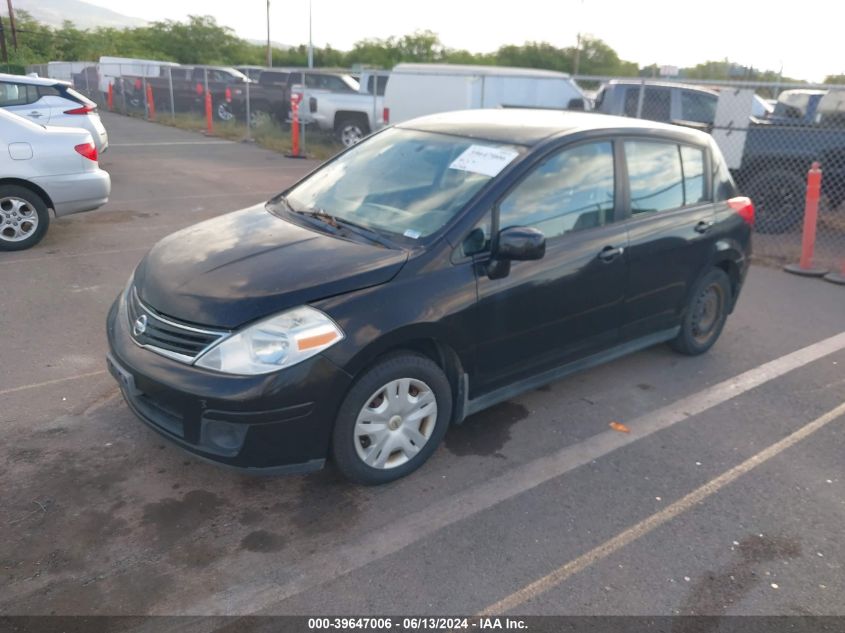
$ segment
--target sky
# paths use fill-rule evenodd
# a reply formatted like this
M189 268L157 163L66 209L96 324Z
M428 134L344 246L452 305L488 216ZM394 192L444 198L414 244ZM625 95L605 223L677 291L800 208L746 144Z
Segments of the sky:
M623 58L643 65L655 62L661 65L687 66L708 60L729 60L762 69L783 70L784 75L820 82L825 75L845 73L845 55L841 49L845 27L845 1L819 0L802 5L771 0L710 0L693 2L689 0L510 0L427 0L418 3L399 0L311 0L314 44L347 50L359 39L407 34L421 28L435 31L446 46L478 52L491 52L503 44L521 44L527 41L546 41L559 47L575 45L578 31L605 39ZM209 14L244 38L266 39L266 0L86 0L122 13L150 20L183 19L189 14ZM308 0L271 0L271 38L277 42L294 45L308 41Z

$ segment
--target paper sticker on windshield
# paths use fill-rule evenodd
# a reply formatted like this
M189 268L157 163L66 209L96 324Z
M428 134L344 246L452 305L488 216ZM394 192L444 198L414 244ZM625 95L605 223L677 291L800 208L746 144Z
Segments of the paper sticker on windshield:
M472 145L450 164L449 168L485 175L491 177L497 176L512 160L518 156L518 152L510 149L500 148L478 145Z

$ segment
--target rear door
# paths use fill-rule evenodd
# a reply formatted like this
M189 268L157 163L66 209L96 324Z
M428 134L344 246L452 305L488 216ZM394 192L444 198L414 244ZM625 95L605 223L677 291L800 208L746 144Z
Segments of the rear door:
M38 86L15 82L3 81L0 84L0 106L5 108L36 123L47 125L50 119L51 109L49 103L39 94Z
M620 196L613 140L599 140L565 147L547 157L505 195L494 210L492 233L511 226L529 226L542 231L546 238L546 254L541 260L512 262L509 275L500 279L490 279L482 265L478 267L478 324L477 370L470 389L486 392L611 346L618 342L626 280L626 227L614 221Z
M709 262L715 240L713 228L715 217L707 174L708 153L703 147L681 144L668 139L650 138L627 139L622 143L629 186L627 192L630 217L625 223L628 231L629 276L625 313L625 324L622 330L623 339L631 339L671 328L678 323L690 288Z

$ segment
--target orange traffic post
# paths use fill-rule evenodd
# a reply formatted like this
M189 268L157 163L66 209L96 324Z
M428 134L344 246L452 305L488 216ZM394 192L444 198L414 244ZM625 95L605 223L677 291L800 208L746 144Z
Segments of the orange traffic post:
M206 90L205 95L205 110L207 130L207 134L211 135L213 132L212 104L212 100L210 92Z
M818 211L821 189L822 171L818 162L813 162L807 176L807 186L805 204L805 210L802 239L802 250L799 264L789 264L783 268L788 272L804 276L821 277L827 273L828 269L813 266L813 258L816 234Z
M148 82L146 87L147 93L148 114L149 120L154 121L156 120L156 113L154 100L153 95L152 87Z
M110 81L108 85L107 94L107 107L109 111L113 111L114 107L114 102L113 83Z
M301 98L301 94L291 94L291 112L292 116L291 127L291 152L285 155L292 158L302 158L300 151L299 109L299 105Z

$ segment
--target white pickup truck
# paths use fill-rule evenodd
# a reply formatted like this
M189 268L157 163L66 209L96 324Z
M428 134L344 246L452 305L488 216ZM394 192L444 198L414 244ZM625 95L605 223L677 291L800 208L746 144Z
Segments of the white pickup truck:
M384 79L372 73L362 72L360 83L350 75L342 72L306 71L301 75L304 80L304 87L301 83L292 87L292 94L302 94L299 113L301 118L306 124L315 125L322 130L334 132L340 142L347 147L353 145L372 132L383 126L383 103ZM368 92L366 88L376 86L375 93Z

